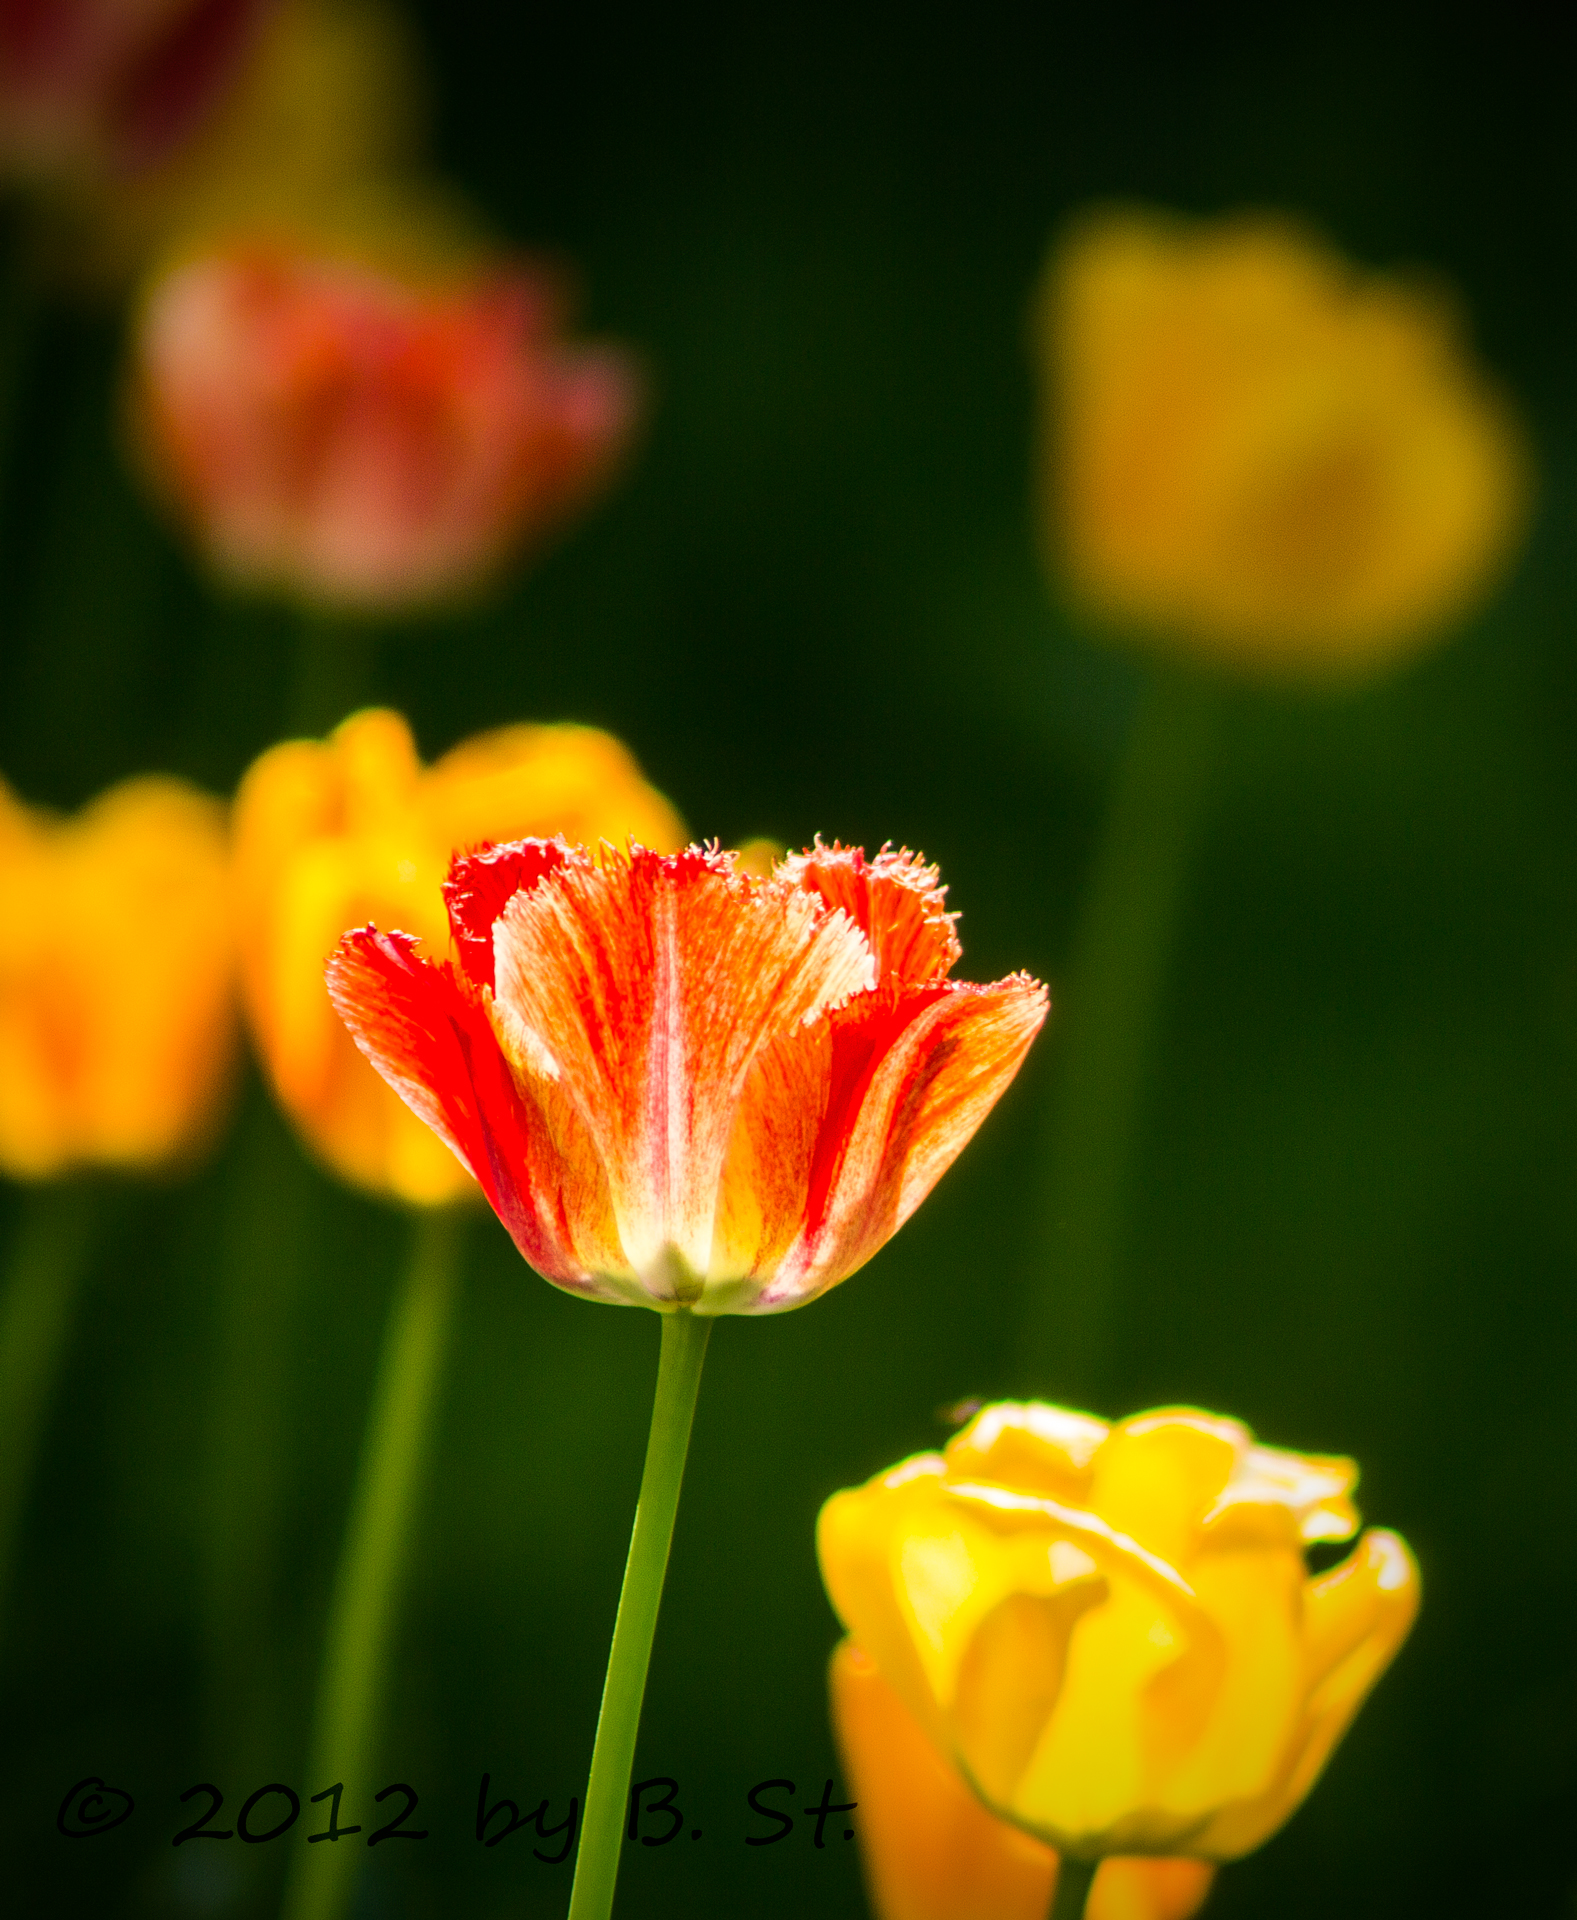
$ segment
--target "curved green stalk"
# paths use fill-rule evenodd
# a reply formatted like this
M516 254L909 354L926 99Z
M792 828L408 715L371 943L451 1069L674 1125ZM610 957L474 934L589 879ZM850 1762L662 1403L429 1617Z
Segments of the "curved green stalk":
M68 1340L79 1285L91 1251L96 1210L92 1189L82 1180L62 1180L39 1185L25 1194L21 1224L0 1304L0 1610L8 1598L21 1524L42 1432Z
M260 1088L254 1087L242 1121L214 1273L215 1341L208 1416L208 1470L201 1561L207 1751L227 1755L237 1778L253 1773L261 1755L278 1750L282 1705L275 1660L277 1580L287 1513L285 1450L291 1379L291 1334L325 1183L306 1161Z
M371 1808L382 1689L408 1557L420 1477L432 1430L438 1389L453 1313L464 1219L461 1208L427 1210L416 1219L411 1265L387 1325L329 1616L305 1799L342 1782L346 1812L335 1823L366 1825L358 1816ZM348 1906L366 1840L348 1838L297 1849L286 1891L285 1920L338 1920Z
M1064 1856L1060 1860L1054 1896L1048 1920L1083 1920L1092 1886L1099 1867L1099 1861L1086 1862Z
M602 1697L568 1920L607 1920L612 1911L640 1715L711 1319L680 1310L663 1315L659 1371L644 1468Z
M1141 705L1122 763L1078 926L1059 1020L1060 1050L1052 1116L1047 1272L1032 1304L1026 1373L1032 1388L1098 1406L1109 1392L1112 1330L1134 1156L1157 1016L1220 728L1220 698L1213 687L1182 675L1156 673Z

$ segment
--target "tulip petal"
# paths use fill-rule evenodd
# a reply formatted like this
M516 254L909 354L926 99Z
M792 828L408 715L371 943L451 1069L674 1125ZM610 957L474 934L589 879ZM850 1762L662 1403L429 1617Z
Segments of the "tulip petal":
M493 990L495 983L493 928L510 898L518 891L531 889L547 874L557 871L571 857L569 848L561 836L551 840L535 838L499 845L488 843L454 858L442 890L457 957L474 984Z
M1404 1541L1389 1530L1370 1528L1341 1565L1308 1583L1306 1594L1307 1693L1302 1720L1274 1782L1261 1796L1224 1808L1201 1835L1198 1850L1216 1859L1233 1859L1257 1847L1287 1819L1305 1797L1367 1695L1408 1634L1421 1603L1418 1569Z
M746 1075L763 1048L871 983L872 963L866 941L844 914L827 912L819 899L781 882L755 883L733 874L730 855L696 848L669 857L636 848L596 866L586 857L572 859L532 891L514 895L495 929L497 1035L518 1070L558 1080L595 1145L607 1177L626 1264L646 1280L654 1301L696 1303L709 1268L725 1156Z
M820 1119L805 1182L796 1192L786 1177L776 1205L800 1204L803 1222L755 1305L764 1312L797 1306L856 1271L896 1232L962 1150L1013 1077L1047 1013L1046 990L1022 974L988 986L948 982L865 995L832 1012L825 1025L782 1040L783 1052L800 1051L800 1061L770 1060L746 1094L740 1123L763 1137L773 1123L781 1081L820 1082ZM758 1144L753 1158L762 1165L771 1157L766 1144ZM782 1211L762 1237L770 1245Z
M822 845L819 838L813 848L787 858L777 869L782 876L819 895L830 907L841 907L866 936L876 961L878 985L924 983L944 977L963 954L953 924L957 916L945 910L946 888L940 885L938 870L910 852L886 847L870 862L861 849Z
M835 1727L847 1777L858 1805L858 1830L873 1912L883 1920L1045 1920L1055 1879L1056 1857L1051 1849L989 1813L933 1745L876 1666L847 1639L835 1651L829 1676Z
M621 1267L606 1189L595 1155L572 1114L524 1097L498 1050L485 1009L447 967L422 960L411 937L368 928L346 936L327 968L330 995L360 1049L393 1089L471 1171L524 1256L543 1276L563 1286L619 1302L629 1295L608 1281Z
M988 1811L937 1749L875 1664L853 1641L845 1639L834 1652L829 1676L834 1726L847 1777L858 1805L858 1831L872 1909L880 1920L1044 1920L1054 1891L1059 1858L1053 1849ZM1190 1920L1207 1895L1215 1870L1199 1860L1115 1856L1102 1861L1089 1897L1088 1920Z

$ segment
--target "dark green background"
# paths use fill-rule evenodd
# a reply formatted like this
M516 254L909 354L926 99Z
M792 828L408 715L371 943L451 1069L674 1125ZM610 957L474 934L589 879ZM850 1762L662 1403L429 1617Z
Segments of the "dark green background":
M579 263L591 321L642 345L659 395L646 448L619 496L486 611L387 637L375 690L410 714L426 753L500 720L572 717L615 727L700 833L905 841L943 862L975 979L1026 965L1056 985L1137 674L1069 632L1033 564L1024 300L1057 219L1092 195L1137 195L1196 210L1276 204L1307 214L1362 260L1433 265L1462 289L1486 356L1525 399L1544 470L1537 527L1522 570L1473 629L1395 684L1342 700L1235 694L1155 1062L1112 1413L1179 1398L1241 1414L1269 1440L1359 1456L1366 1512L1414 1541L1428 1592L1420 1628L1307 1807L1263 1852L1223 1874L1211 1911L1229 1916L1572 1914L1577 1793L1577 1107L1577 382L1577 184L1568 45L1509 12L1372 9L521 9L435 0L422 11L441 160L508 234ZM400 1217L330 1187L300 1161L253 1085L223 1152L186 1187L112 1189L33 1504L1 1675L0 1871L18 1915L263 1913L283 1849L169 1848L184 1787L301 1780L311 1670L378 1334L406 1241ZM1045 1228L1036 1211L1056 1032L916 1222L857 1279L803 1314L719 1326L710 1357L637 1765L677 1776L702 1841L626 1856L624 1913L859 1914L852 1846L744 1848L746 1787L782 1774L814 1798L832 1767L821 1672L834 1632L810 1552L813 1515L827 1493L943 1436L934 1409L962 1394L1060 1390L1016 1361ZM529 1274L491 1219L478 1220L393 1697L385 1775L417 1784L433 1839L372 1856L368 1916L560 1913L570 1873L470 1839L477 1784L561 1806L585 1769L655 1366L656 1322L562 1297ZM4 518L0 769L29 798L70 806L132 771L170 767L223 792L284 724L295 629L287 611L218 605L138 499L116 455L117 320L52 312L27 392ZM219 1304L249 1270L272 1271L295 1397L271 1455L217 1495L204 1457ZM279 1531L284 1557L257 1599L255 1645L216 1690L201 1653L202 1537L215 1498ZM70 1847L52 1831L60 1794L88 1772L130 1787L140 1810L118 1834Z

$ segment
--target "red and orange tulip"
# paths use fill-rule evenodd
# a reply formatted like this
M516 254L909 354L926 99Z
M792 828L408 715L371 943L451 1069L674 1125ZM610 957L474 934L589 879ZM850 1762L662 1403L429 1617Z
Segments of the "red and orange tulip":
M474 1174L525 1258L554 1284L595 1298L710 1314L782 1311L818 1296L866 1262L920 1203L1011 1081L1046 1013L1045 989L1021 974L984 987L947 978L960 950L935 872L908 854L820 847L785 860L765 882L738 872L733 854L696 846L669 856L528 840L456 858L446 890L455 959L429 962L408 935L368 928L347 935L329 966L330 994L365 1055Z
M520 545L556 526L597 490L627 443L637 406L637 377L627 356L613 348L568 345L558 337L559 303L549 281L524 269L470 274L449 285L420 285L351 261L258 245L217 252L180 266L155 285L142 316L137 350L136 415L148 462L217 571L238 584L282 589L321 603L376 608L428 601L469 588Z

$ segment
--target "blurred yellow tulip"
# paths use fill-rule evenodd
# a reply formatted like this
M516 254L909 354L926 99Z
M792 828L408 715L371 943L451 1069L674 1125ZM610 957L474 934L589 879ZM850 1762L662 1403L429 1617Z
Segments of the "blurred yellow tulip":
M1453 307L1438 289L1360 271L1288 220L1244 215L1205 223L1120 207L1087 215L1052 253L1035 322L1043 391L1043 521L1049 552L1075 593L1099 616L1139 632L1153 649L1267 678L1358 679L1415 653L1484 594L1513 557L1527 524L1531 469L1523 434L1505 398L1465 356Z
M1303 1548L1354 1533L1352 1462L1263 1448L1240 1423L1189 1409L1156 1410L1114 1425L1044 1404L1001 1403L984 1409L939 1455L921 1455L826 1503L818 1532L823 1575L839 1617L931 1739L995 1813L1072 1858L1145 1853L1226 1861L1259 1846L1298 1806L1371 1687L1404 1639L1418 1608L1417 1568L1399 1536L1370 1529L1340 1566L1311 1577Z
M390 710L369 710L351 716L325 741L287 741L263 754L244 778L236 805L236 886L244 1005L258 1050L277 1096L311 1147L341 1176L359 1186L420 1205L439 1204L476 1189L469 1173L364 1060L327 998L323 965L347 929L372 921L421 937L435 956L448 952L449 929L441 889L452 851L479 843L561 833L576 841L636 839L665 852L683 843L684 829L668 802L645 782L629 752L608 734L578 726L514 726L474 737L423 769L406 722Z
M223 811L218 803L174 778L147 777L124 782L69 820L24 806L0 782L0 1169L18 1178L45 1178L82 1165L150 1167L180 1159L199 1147L216 1122L235 1053L234 965Z
M878 1669L852 1641L844 1640L834 1652L830 1677L834 1722L846 1772L858 1805L858 1831L873 1910L880 1920L1045 1920L1056 1886L1059 1858L1053 1849L989 1812L931 1741ZM1189 1920L1207 1896L1215 1869L1197 1860L1123 1857L1103 1861L1090 1894L1085 1920Z

